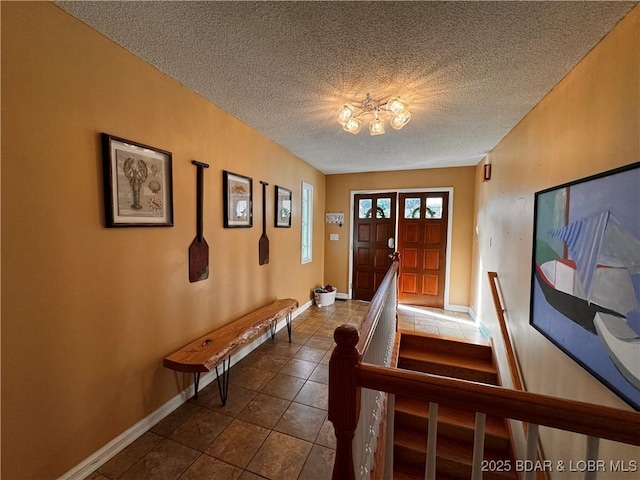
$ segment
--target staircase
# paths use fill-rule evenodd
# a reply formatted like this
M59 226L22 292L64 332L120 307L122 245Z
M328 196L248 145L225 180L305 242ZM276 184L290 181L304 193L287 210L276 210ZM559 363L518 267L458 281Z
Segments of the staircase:
M423 372L494 385L498 385L498 378L490 346L474 344L461 339L421 333L403 333L401 335L398 362L399 368ZM424 480L425 471L429 407L428 403L396 395L395 406L394 447L394 480ZM472 405L469 410L439 405L438 410L436 461L436 480L470 479L475 425L475 411ZM483 479L517 479L512 455L508 429L504 419L486 416L485 451L486 469L483 473Z

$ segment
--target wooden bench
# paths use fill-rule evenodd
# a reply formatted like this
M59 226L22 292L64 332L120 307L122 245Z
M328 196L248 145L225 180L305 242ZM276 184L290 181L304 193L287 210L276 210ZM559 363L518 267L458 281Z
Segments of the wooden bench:
M222 406L226 404L229 382L229 372L231 365L231 355L263 332L264 328L269 327L273 340L276 330L276 324L279 319L285 318L289 341L291 343L291 323L293 311L299 306L297 300L289 298L277 300L270 304L251 312L236 320L208 334L201 337L165 358L163 364L167 368L181 372L194 373L195 399L197 397L200 374L215 369ZM217 370L221 364L222 374Z

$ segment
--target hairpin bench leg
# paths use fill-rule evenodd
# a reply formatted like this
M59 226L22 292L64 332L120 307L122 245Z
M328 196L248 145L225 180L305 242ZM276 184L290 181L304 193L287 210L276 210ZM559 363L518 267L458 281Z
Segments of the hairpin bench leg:
M195 391L194 398L195 399L197 400L198 396L198 389L200 377L200 372L194 372L194 387Z
M271 335L272 340L276 339L275 338L277 322L277 320L273 320L269 325L269 327Z
M286 316L286 323L288 335L289 343L291 343L291 333L292 325L291 327L292 318L292 314L290 311Z
M219 391L222 406L226 405L228 395L231 360L231 356L229 355L227 360L223 359L222 364L222 375L220 375L218 370L218 366L215 367L216 372Z

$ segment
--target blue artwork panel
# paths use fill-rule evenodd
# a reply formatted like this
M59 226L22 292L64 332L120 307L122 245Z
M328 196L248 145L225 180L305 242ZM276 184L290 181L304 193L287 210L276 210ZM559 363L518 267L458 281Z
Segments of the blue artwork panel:
M536 193L535 198L533 270L531 302L531 324L635 409L640 411L640 161L624 167Z

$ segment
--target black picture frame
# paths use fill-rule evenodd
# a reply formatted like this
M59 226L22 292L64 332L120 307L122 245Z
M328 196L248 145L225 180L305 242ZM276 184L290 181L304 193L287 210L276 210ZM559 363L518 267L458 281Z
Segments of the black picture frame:
M252 205L253 207L253 178L223 170L223 215L225 228L251 228L253 224Z
M106 228L125 227L170 227L174 225L173 206L172 153L167 151L108 134L102 133L104 195L105 224Z
M640 260L640 161L635 163L540 191L535 193L530 315L530 324L556 346L622 399L634 408L640 411L640 287L640 273L636 272Z
M275 185L275 193L274 197L275 201L274 216L274 227L279 228L290 228L291 226L292 191L291 190L281 186Z

